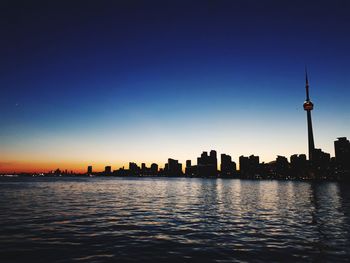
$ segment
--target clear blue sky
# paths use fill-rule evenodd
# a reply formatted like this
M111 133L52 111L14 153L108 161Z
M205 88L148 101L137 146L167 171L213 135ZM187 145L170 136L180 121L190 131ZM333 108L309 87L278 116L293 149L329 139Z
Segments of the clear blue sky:
M132 1L0 1L1 28L0 113L0 171L64 168L82 170L90 163L100 170L105 164L117 168L131 161L164 164L169 156L178 160L195 159L202 151L212 149L229 154L237 161L239 155L258 154L262 161L272 161L278 154L289 156L294 153L307 153L306 115L302 108L305 97L305 85L304 66L308 66L311 98L315 105L313 115L315 146L334 155L333 142L339 136L350 136L350 3L346 1L260 1L256 0L236 1Z

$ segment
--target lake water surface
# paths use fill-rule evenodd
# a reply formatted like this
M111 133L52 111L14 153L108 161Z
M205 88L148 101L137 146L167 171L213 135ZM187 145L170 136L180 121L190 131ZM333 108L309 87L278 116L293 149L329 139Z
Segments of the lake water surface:
M126 261L143 262L171 261L188 262L200 261L205 262L349 262L350 254L350 186L339 183L321 183L278 181L263 181L216 179L152 178L8 178L1 177L0 182L0 262L122 262Z

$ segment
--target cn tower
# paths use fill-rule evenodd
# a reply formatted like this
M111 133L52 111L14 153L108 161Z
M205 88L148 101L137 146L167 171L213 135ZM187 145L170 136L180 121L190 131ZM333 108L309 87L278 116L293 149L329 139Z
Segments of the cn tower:
M313 155L315 147L314 145L314 141L312 123L311 112L313 109L313 104L310 100L309 93L309 85L307 72L305 69L306 83L306 87L305 85L306 91L306 99L303 105L304 110L307 112L307 116L308 136L308 142L309 160L312 161L313 159Z

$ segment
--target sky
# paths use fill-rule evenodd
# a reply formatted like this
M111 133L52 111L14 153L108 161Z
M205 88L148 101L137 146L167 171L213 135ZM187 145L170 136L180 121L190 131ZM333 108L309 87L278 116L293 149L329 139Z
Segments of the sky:
M183 163L190 158L194 164L201 152L214 149L219 153L229 154L237 164L239 155L259 155L261 161L270 162L278 155L289 156L295 153L307 153L307 132L306 115L302 106L305 99L305 65L308 70L311 99L315 105L312 114L314 130L315 146L334 156L334 140L338 137L350 137L350 1L275 1L269 0L203 1L101 1L0 1L0 37L0 172L47 171L58 168L84 172L89 164L96 170L103 170L104 166L111 165L113 170L128 165L129 161L150 163L157 162L162 168L170 157Z

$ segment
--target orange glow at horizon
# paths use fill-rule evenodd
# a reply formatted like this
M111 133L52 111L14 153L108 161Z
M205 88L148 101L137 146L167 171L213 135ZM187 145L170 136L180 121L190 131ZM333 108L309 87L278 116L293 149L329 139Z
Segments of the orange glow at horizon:
M14 162L5 162L1 163L0 169L0 173L14 173L12 172L19 173L24 172L35 173L39 173L44 172L44 173L52 171L59 169L63 171L67 169L68 172L72 171L77 173L81 173L85 171L86 170L81 164L75 163L65 163L53 162L43 163L45 162L40 163L36 162L25 162L18 161Z
M81 163L75 162L77 163L71 162L32 162L12 161L7 162L0 162L0 173L47 173L59 169L64 172L66 169L69 174L72 170L74 174L75 173L86 173L88 167L90 164L93 168L93 172L103 172L106 166L111 166L113 170L118 170L119 168L123 168L128 169L130 163L117 163L113 162L113 163L108 162L104 163L94 163L96 162L91 163L85 162ZM161 162L156 162L159 166L159 168L163 168L164 164ZM150 167L151 163L146 163L146 167ZM140 166L141 166L141 163L136 163Z
M52 171L59 169L63 171L67 170L69 172L73 171L75 173L85 173L89 164L78 163L60 162L19 162L3 162L0 167L0 173L10 173L14 172L18 173L22 172L39 173L44 172L44 173ZM103 171L105 165L101 164L96 164L96 169Z

